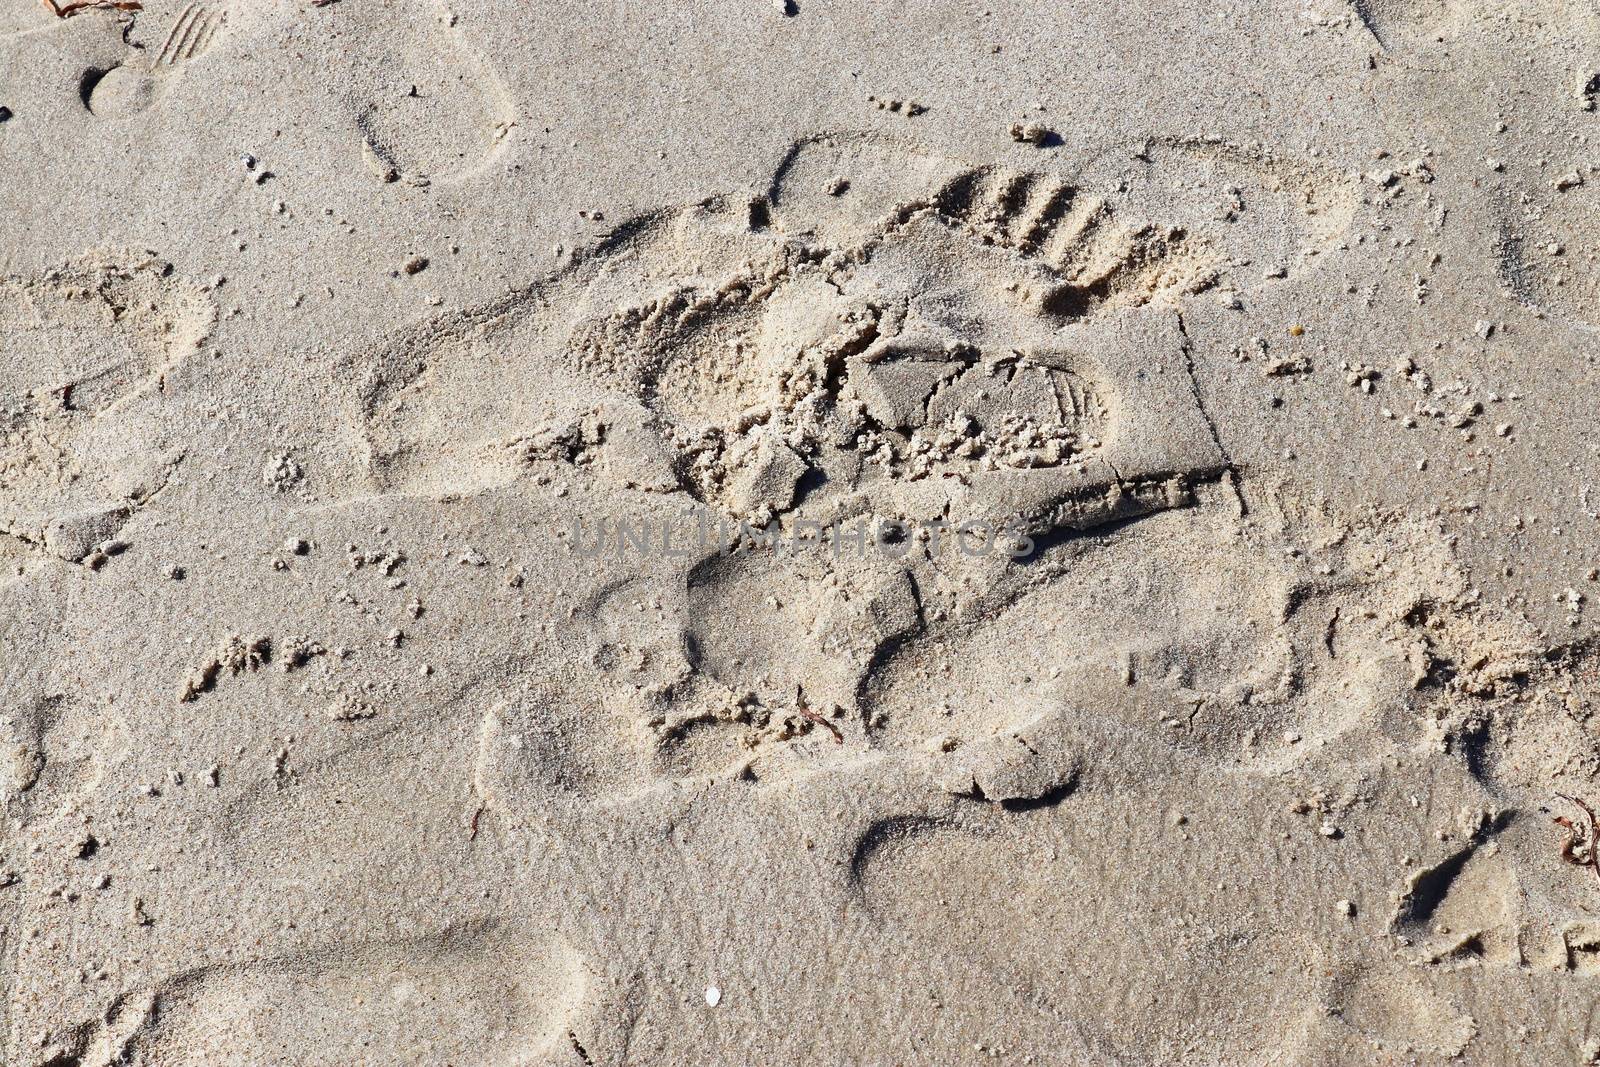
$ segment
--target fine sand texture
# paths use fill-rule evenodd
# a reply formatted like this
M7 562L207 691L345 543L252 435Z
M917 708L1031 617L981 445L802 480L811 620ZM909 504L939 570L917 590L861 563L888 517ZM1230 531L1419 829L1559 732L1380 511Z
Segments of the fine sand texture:
M1023 1064L1081 1066L1600 1065L1600 9L1566 0L1358 0L519 3L514 0L13 0L0 19L0 1063L17 1067L529 1067Z

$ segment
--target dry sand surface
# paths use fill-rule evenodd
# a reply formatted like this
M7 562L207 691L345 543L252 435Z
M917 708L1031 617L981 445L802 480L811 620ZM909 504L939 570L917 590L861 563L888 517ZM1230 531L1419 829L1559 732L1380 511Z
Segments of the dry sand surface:
M175 0L67 5L9 0L0 23L0 1056L15 1067L231 1065L1572 1065L1600 1063L1600 719L1600 416L1600 11L1569 0L516 3L511 0Z

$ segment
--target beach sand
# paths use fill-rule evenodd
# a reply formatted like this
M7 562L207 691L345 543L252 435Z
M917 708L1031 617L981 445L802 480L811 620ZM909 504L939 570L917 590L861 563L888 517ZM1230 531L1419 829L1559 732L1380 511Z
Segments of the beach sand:
M1590 1064L1600 1062L1596 603L1600 590L1600 13L1556 0L1299 0L1295 2L515 4L509 0L167 0L65 7L17 1L0 24L0 1062L23 1065L1099 1065Z

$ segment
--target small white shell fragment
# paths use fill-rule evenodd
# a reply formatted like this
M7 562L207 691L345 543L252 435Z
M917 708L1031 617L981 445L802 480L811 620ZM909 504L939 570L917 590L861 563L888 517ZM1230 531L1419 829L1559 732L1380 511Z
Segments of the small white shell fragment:
M721 991L717 986L709 986L705 992L705 1001L708 1007L716 1007L720 1002L722 996Z

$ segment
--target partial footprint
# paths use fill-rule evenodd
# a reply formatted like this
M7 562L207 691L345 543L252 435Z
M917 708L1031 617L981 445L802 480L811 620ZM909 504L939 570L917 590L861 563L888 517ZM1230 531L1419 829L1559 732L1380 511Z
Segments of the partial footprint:
M1589 5L1552 5L1529 0L1501 4L1490 0L1345 0L1354 16L1384 50L1400 57L1432 52L1457 58L1468 48L1476 47L1503 54L1506 27L1521 25L1551 32L1553 40L1569 41L1581 30L1593 30L1596 24L1594 9Z
M1507 214L1497 247L1499 275L1521 302L1551 313L1588 330L1600 329L1600 232L1600 184L1593 180L1581 183L1574 181L1552 194L1548 189L1538 189L1513 200L1508 196L1502 210Z
M1335 980L1332 1002L1336 1006L1338 1023L1355 1031L1371 1050L1397 1057L1424 1052L1447 1057L1460 1057L1479 1029L1470 1015L1460 1010L1419 974L1402 964L1355 966L1350 973Z
M117 759L127 742L122 721L108 708L94 708L82 699L55 694L36 698L21 708L7 709L0 721L4 778L3 782L5 811L22 827L65 810L74 799L87 797L98 784L107 765Z
M1453 36L1460 31L1462 22L1474 18L1469 5L1461 0L1348 0L1351 10L1381 47L1387 50L1408 45L1426 47L1439 41L1444 35Z
M99 117L119 118L145 111L158 102L187 65L203 55L226 24L229 15L227 7L192 0L172 18L159 45L130 51L126 62L106 70L88 70L80 83L80 95L89 111Z
M908 746L941 741L953 746L985 737L997 726L1009 726L1013 707L1035 694L1053 691L1069 702L1080 688L1097 701L1105 691L1144 711L1134 726L1162 740L1197 745L1228 761L1243 758L1246 736L1272 723L1280 733L1288 725L1269 699L1278 696L1293 666L1289 643L1278 634L1286 595L1285 576L1268 554L1253 548L1226 504L1167 511L1067 549L1054 575L1037 574L1027 597L903 649L873 679L864 704L887 742ZM941 679L939 700L928 699L927 678L936 671ZM1096 675L1116 682L1114 686L1083 685ZM945 663L963 665L960 671L939 671ZM1191 734L1196 719L1208 724Z
M615 802L634 789L640 745L634 735L643 733L638 724L620 722L612 709L598 702L584 702L539 689L523 688L490 705L479 725L478 744L473 770L472 791L481 811L516 825L527 811L550 804L552 797L573 796L595 803Z
M1043 483L1026 470L1071 466L1120 435L1123 455L1111 459L1124 478L1222 466L1185 369L1184 340L1160 308L1210 284L1255 285L1229 277L1237 242L1272 245L1271 255L1332 240L1348 223L1353 201L1339 181L1306 164L1209 143L1159 142L1147 148L1148 181L1116 196L1054 175L982 167L921 155L861 134L807 139L785 156L762 197L716 199L623 222L600 245L545 281L481 308L444 318L361 360L363 421L369 426L375 479L387 490L441 491L452 482L469 491L513 477L506 463L524 439L578 444L521 451L534 462L556 459L584 466L605 453L606 437L648 430L659 456L698 498L736 510L789 509L793 487L807 479L837 486L998 463L1002 473L979 481ZM1174 224L1162 181L1188 183L1197 169L1250 201L1230 223L1197 217ZM595 400L631 405L594 432L577 433ZM1116 480L1103 468L1076 482L1075 491ZM466 424L483 430L477 442L461 438ZM1150 305L1143 319L1117 314ZM747 488L770 473L772 487Z
M134 399L161 388L164 376L205 340L215 312L199 288L173 276L170 265L148 258L91 256L33 277L10 277L0 283L0 530L71 559L83 559L96 540L110 537L130 512L163 485L178 455L116 418Z
M1487 822L1478 835L1452 854L1410 876L1400 894L1390 930L1416 955L1431 963L1443 961L1476 961L1517 966L1524 962L1518 935L1522 895L1515 870L1499 853L1491 838L1510 822L1509 815Z
M1316 1003L1316 968L1284 965L1302 951L1317 956L1280 924L1260 921L1264 902L1248 892L1225 895L1209 891L1226 874L1227 859L1173 842L1177 835L1137 820L1135 799L1112 806L1075 799L1070 817L1056 818L1052 808L1025 813L980 809L987 815L958 821L904 817L877 823L863 838L852 866L853 882L866 913L895 943L905 966L961 976L968 1003L957 1009L994 1022L1003 1017L986 982L1017 997L1039 1015L1057 1046L1040 1063L1285 1063ZM1103 870L1113 856L1130 880L1109 881Z
M353 67L339 88L348 107L365 166L384 180L455 182L479 173L500 150L514 123L515 110L508 92L489 63L471 41L459 15L430 0L410 0L406 3L381 5L337 4L317 14L326 18L329 33L350 34L362 43L350 56Z
M776 560L761 552L709 559L692 572L688 581L693 665L724 684L734 694L753 692L771 707L785 707L800 687L809 703L819 708L854 706L860 681L885 644L911 632L922 623L914 588L905 568L884 556L853 559L847 554L835 561L824 549Z
M1223 287L1247 290L1289 279L1334 247L1352 225L1361 194L1348 176L1309 159L1276 152L1266 146L1235 143L1218 139L1169 136L1150 138L1133 154L1112 153L1091 165L1088 172L1120 187L1118 199L1124 210L1160 216L1187 234L1189 240L1211 248L1226 249L1232 269Z

